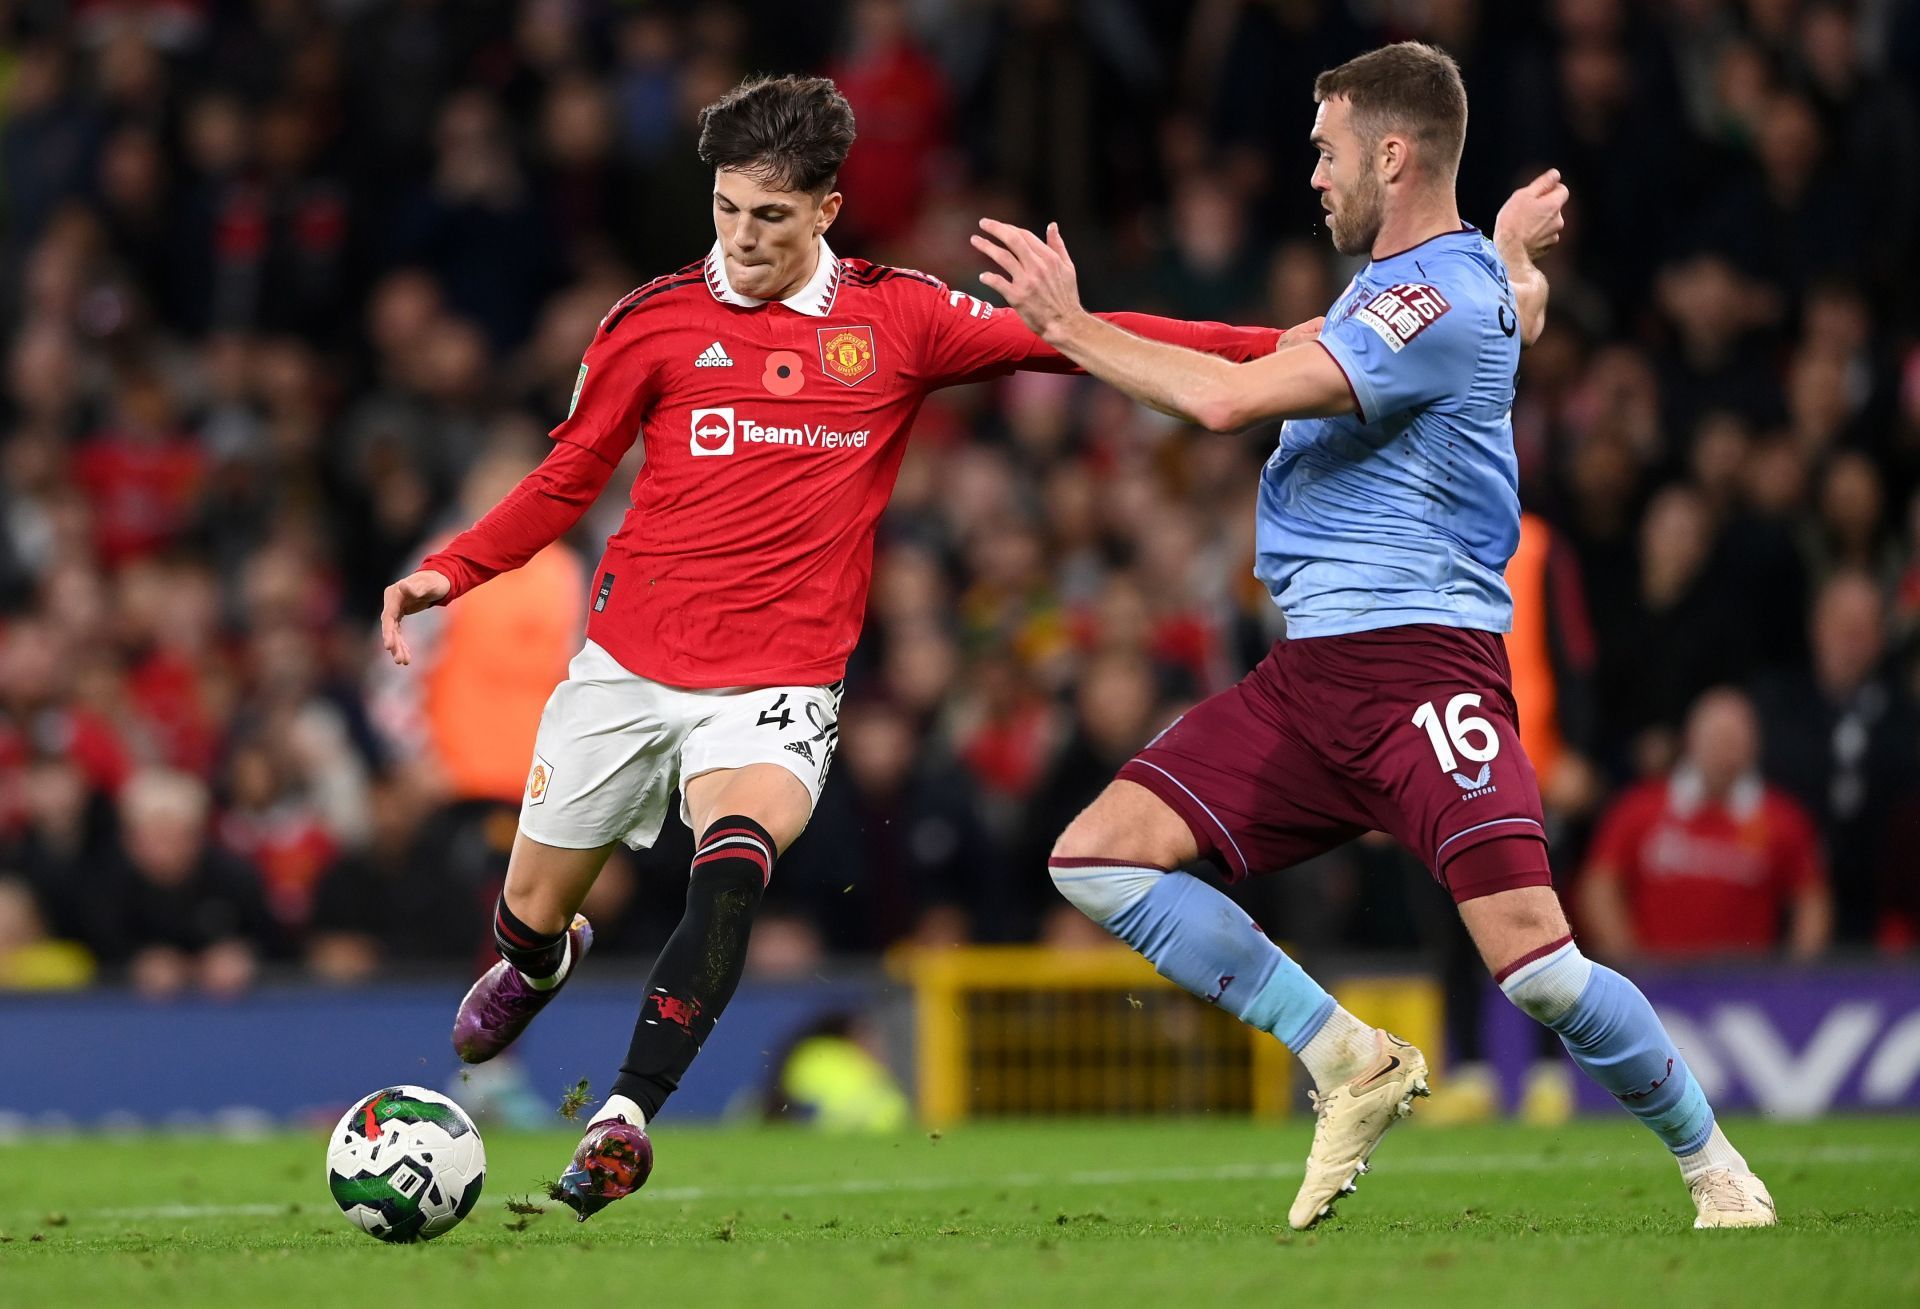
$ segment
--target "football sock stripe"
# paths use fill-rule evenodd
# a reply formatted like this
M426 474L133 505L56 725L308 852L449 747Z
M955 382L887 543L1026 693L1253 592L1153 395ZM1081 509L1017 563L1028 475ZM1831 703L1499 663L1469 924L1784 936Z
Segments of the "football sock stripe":
M549 978L559 972L566 959L566 932L541 933L526 924L507 907L503 892L496 905L493 928L496 946L501 956L529 979Z

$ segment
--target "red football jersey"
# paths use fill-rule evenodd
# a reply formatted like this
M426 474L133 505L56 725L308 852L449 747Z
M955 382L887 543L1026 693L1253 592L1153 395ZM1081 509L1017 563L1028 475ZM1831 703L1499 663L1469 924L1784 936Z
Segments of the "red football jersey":
M823 244L817 273L792 297L770 304L741 295L728 283L717 245L705 260L648 283L619 301L601 322L582 364L569 416L551 433L561 447L488 517L422 564L448 574L456 594L527 557L578 518L636 439L644 439L645 463L632 488L631 506L593 575L588 635L631 672L668 684L692 688L828 683L840 678L860 632L871 573L875 527L894 484L913 417L930 390L1027 369L1073 371L1073 366L1006 309L999 309L919 272L835 257ZM1272 352L1280 332L1120 314L1107 316L1132 331L1242 360Z
M1782 917L1795 894L1827 880L1817 832L1808 813L1787 794L1756 779L1741 783L1725 803L1703 798L1698 783L1683 770L1672 779L1643 782L1620 797L1602 820L1589 860L1591 868L1610 871L1623 886L1637 943L1647 953L1668 956L1765 952L1780 943Z

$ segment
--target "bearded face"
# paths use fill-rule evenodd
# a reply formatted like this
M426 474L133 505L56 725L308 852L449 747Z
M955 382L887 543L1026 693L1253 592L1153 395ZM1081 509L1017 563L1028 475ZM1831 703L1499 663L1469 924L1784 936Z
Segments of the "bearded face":
M1311 139L1318 157L1311 184L1319 192L1335 248L1345 256L1369 254L1384 221L1385 187L1374 171L1374 147L1355 128L1349 103L1337 97L1319 105Z
M1329 216L1328 223L1334 246L1340 254L1350 256L1366 255L1372 250L1383 223L1385 188L1369 165L1362 169L1342 196L1330 191L1326 198Z

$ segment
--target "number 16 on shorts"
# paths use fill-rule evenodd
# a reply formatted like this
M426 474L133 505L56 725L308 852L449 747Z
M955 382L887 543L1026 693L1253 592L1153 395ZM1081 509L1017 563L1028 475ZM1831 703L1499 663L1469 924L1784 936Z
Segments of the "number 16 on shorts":
M1432 700L1419 706L1409 721L1425 731L1441 769L1466 791L1487 786L1491 776L1491 761L1499 754L1500 740L1491 723L1486 718L1466 711L1481 708L1482 698L1479 692L1464 692L1449 698L1443 714ZM1469 776L1461 771L1463 758L1468 763L1481 765L1477 775Z

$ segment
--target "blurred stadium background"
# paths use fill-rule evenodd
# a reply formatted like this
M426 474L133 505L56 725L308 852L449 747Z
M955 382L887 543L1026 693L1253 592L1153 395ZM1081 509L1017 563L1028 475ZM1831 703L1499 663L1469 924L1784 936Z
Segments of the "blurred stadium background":
M1352 271L1330 250L1308 185L1311 76L1372 44L1411 36L1460 58L1473 99L1462 212L1483 227L1518 180L1558 165L1574 188L1547 336L1524 359L1514 419L1529 525L1514 571L1518 687L1553 826L1556 870L1592 952L1631 961L1719 1104L1793 1116L1920 1105L1920 7L1894 0L864 0L794 4L511 0L0 0L0 319L0 1128L307 1120L393 1080L440 1085L507 1121L546 1121L563 1085L610 1071L627 1036L644 963L677 920L690 837L675 825L655 851L614 858L588 906L600 935L592 970L527 1038L518 1065L458 1084L446 1034L456 999L481 961L540 706L581 637L586 572L624 501L628 472L572 538L418 626L414 668L384 667L373 632L381 590L537 462L599 314L635 283L698 257L713 239L693 115L749 71L835 75L860 116L835 248L975 285L965 233L980 214L1063 223L1095 306L1284 325L1318 315ZM774 877L745 989L676 1104L680 1113L809 1116L848 1127L1004 1113L1288 1111L1286 1060L1112 953L1043 875L1046 845L1118 764L1185 705L1236 680L1280 631L1251 571L1252 496L1273 429L1223 437L1176 426L1082 380L1027 376L942 394L925 408L883 531L868 629L851 674L839 761L814 824ZM1366 1012L1448 1053L1436 1118L1574 1109L1564 1067L1488 989L1441 892L1396 846L1366 841L1240 891L1251 913ZM1687 780L1703 769L1745 779L1708 823Z

